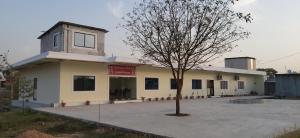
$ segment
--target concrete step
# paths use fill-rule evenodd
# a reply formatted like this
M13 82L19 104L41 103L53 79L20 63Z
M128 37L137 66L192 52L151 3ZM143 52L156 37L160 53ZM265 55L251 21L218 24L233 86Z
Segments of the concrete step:
M129 103L135 103L142 102L142 100L124 100L120 101L114 101L111 103L116 104Z

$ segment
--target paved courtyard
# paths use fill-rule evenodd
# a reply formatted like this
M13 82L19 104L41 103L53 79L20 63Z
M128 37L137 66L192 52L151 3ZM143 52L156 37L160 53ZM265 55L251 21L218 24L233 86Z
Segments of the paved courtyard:
M300 100L280 100L266 99L263 104L235 104L229 103L229 100L235 98L210 98L212 99L190 100L182 100L182 112L191 114L191 116L185 117L172 117L164 115L166 114L175 112L175 101L151 102L119 104L113 104L101 105L101 111L100 122L122 127L171 137L186 138L194 138L198 137L209 138L254 138L271 137L285 130L296 126L300 126ZM92 121L99 121L99 105L93 105L91 106L86 106L59 108L36 108L39 110L59 114Z

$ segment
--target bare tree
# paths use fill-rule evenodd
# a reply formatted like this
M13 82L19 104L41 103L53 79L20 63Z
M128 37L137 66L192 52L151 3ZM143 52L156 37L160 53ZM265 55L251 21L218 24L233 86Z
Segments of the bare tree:
M22 77L21 79L20 77L19 84L19 95L22 100L22 109L24 114L25 105L25 101L28 97L29 98L33 96L33 84L32 80L27 80L26 78Z
M183 86L184 74L191 69L198 69L201 65L214 59L222 54L231 50L236 46L235 42L248 37L249 32L245 31L243 27L241 27L241 22L251 22L252 19L250 14L243 14L232 9L232 7L235 3L235 0L142 0L144 1L138 4L123 18L125 22L121 25L127 32L127 36L125 43L131 46L136 51L142 54L144 59L148 59L172 70L172 74L177 83L176 106L176 116L182 115L180 112L180 103L181 91Z
M9 51L5 52L7 53L0 54L0 72L4 71L10 68L10 65L7 58L8 56Z

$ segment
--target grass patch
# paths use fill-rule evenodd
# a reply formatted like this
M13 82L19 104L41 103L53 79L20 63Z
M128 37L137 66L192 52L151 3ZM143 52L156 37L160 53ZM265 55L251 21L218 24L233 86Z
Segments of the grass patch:
M290 132L286 132L280 135L275 137L276 138L300 138L300 129L298 129Z
M8 112L0 112L0 137L15 137L21 133L27 130L32 130L32 129L49 134L55 136L73 137L75 135L80 138L97 138L101 137L106 138L118 138L122 137L129 138L142 138L143 136L135 134L113 131L106 128L102 128L100 132L96 125L84 122L77 120L64 117L51 115L43 113L32 111L26 111L24 115L21 110L17 109L13 110Z

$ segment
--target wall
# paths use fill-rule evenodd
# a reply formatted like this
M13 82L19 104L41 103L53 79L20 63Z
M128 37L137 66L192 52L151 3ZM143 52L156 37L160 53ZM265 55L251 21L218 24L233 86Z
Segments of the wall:
M68 47L65 47L64 50L65 52L70 53L76 53L81 54L92 55L105 56L104 47L105 37L105 33L97 30L93 30L81 27L79 27L68 25L64 25L64 35L65 33L64 41L65 45L68 45ZM89 48L75 47L74 44L74 32L78 32L87 33L95 35L96 42L95 43L95 49Z
M108 68L106 64L99 63L85 62L67 61L63 61L65 62L61 62L61 70L60 75L61 85L60 92L61 90L60 97L60 102L66 102L68 107L68 105L83 105L88 99L92 104L101 103L108 103L109 101L109 85ZM75 75L80 75L95 76L95 91L91 91L76 92L73 91L73 76Z
M234 80L235 74L223 73L219 73L223 75L223 79L228 81L228 90L220 90L220 80L216 80L217 72L197 71L190 71L186 73L184 80L184 85L182 91L182 96L190 96L194 94L194 96L207 96L208 92L207 85L207 80L214 80L215 95L227 95L246 94L250 94L251 91L256 91L262 96L264 92L263 81L264 83L263 76L247 75L240 75L240 81L245 81L245 89L239 90L238 87L238 81ZM148 66L142 66L137 68L137 97L138 99L142 97L150 98L154 98L158 97L158 98L171 96L173 98L176 94L176 90L170 90L170 79L173 78L170 71L166 69L150 67ZM159 78L159 90L145 90L144 85L145 81L145 77L155 77ZM202 90L192 90L192 79L202 79Z
M53 51L57 52L64 51L64 43L63 38L64 40L63 31L63 27L61 26L59 26L55 28L48 33L44 35L41 39L41 46L40 53L43 53L49 51ZM53 47L54 39L54 34L57 34L58 33L60 37L60 42L58 46L57 47Z
M49 104L54 103L58 103L59 101L59 90L60 85L59 74L59 67L60 67L59 63L44 63L46 64L42 64L35 66L28 67L19 71L21 72L21 77L24 77L33 81L34 77L38 79L37 86L36 95L37 93L37 100L35 101L31 98L29 98L30 101L38 103L51 105Z
M255 59L245 58L228 58L230 59L225 59L225 67L228 68L246 69L249 70L256 70L256 61Z
M276 75L276 91L275 96L279 96L294 97L299 97L300 95L300 75Z

